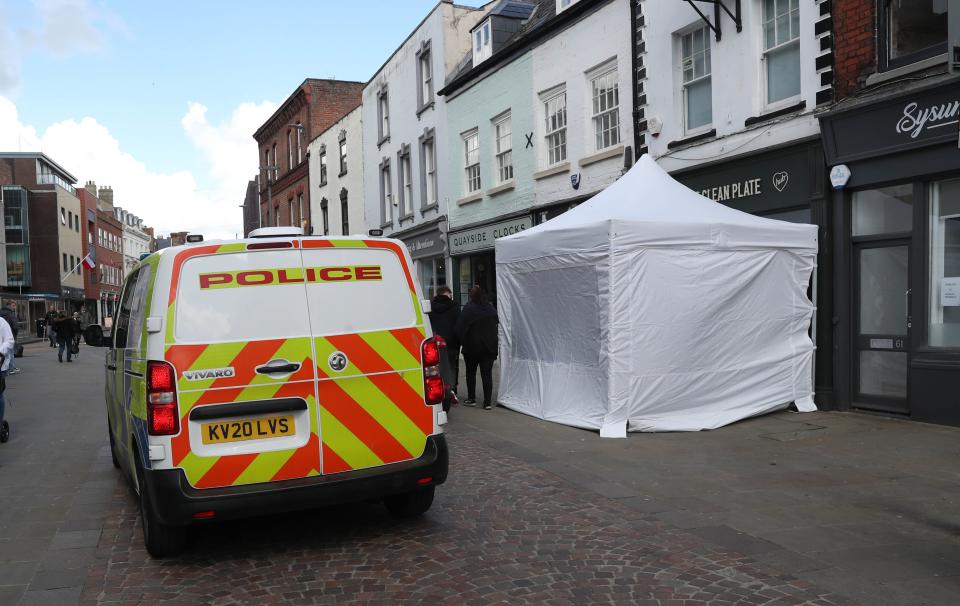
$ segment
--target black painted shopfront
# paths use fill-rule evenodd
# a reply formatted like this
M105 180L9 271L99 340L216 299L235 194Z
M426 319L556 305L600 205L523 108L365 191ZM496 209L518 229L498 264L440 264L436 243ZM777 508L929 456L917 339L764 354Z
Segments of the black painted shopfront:
M840 408L901 414L917 420L960 425L960 150L958 146L958 119L960 115L960 78L949 78L881 99L847 105L821 116L825 153L828 165L850 175L847 183L833 194L835 274L834 285L836 354L835 358L836 388Z
M827 183L827 170L819 137L787 145L771 148L676 172L671 175L688 187L718 202L748 213L785 221L815 224L819 226L819 245L817 273L811 285L811 297L816 292L817 311L814 318L816 350L815 373L815 401L822 410L835 408L833 364L832 295L830 285L832 281L831 218L828 206L829 190Z

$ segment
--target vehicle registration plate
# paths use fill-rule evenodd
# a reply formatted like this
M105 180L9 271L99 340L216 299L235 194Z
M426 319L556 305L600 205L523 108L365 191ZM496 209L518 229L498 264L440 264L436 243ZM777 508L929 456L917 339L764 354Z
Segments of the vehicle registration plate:
M202 440L204 444L213 444L290 436L296 434L293 416L286 415L244 420L210 422L201 424Z

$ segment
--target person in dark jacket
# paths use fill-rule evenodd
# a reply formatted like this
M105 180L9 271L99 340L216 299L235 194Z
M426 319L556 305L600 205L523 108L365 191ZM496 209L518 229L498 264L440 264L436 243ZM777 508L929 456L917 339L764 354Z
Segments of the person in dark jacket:
M51 305L45 317L46 323L46 334L50 347L54 347L55 343L55 323L57 319L57 314L53 305Z
M483 406L486 410L492 409L492 368L498 353L498 319L496 309L485 300L482 289L478 286L474 286L469 293L470 300L462 309L458 319L455 332L462 350L466 365L467 399L464 404L468 406L476 405L476 372L479 366L484 395Z
M441 337L446 341L450 375L448 383L456 395L458 386L460 347L455 330L460 311L460 306L453 298L451 288L442 285L431 302L431 311L429 315L433 333Z
M58 346L58 360L63 363L63 356L65 348L67 355L67 362L72 362L72 357L71 348L76 331L76 324L73 318L67 317L64 312L60 312L54 324Z

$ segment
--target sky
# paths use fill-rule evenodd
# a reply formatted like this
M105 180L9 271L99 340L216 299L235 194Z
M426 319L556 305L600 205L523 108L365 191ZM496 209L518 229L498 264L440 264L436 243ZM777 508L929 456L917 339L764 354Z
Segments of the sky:
M242 204L247 182L256 175L258 154L252 134L306 77L367 81L435 4L437 0L222 0L145 2L141 0L0 0L0 151L42 151L77 178L79 187L89 180L114 189L114 203L138 215L159 234L187 230L213 237L232 237L242 231Z

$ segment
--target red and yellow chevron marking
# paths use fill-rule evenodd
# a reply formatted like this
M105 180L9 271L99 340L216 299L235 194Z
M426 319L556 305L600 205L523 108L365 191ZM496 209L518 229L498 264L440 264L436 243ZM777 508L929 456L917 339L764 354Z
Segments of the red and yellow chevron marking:
M319 398L323 446L324 474L371 467L417 458L424 452L427 436L433 432L433 409L424 402L420 348L425 332L419 328L315 338ZM329 365L329 356L336 351L344 353L350 362L342 372L334 371Z
M309 337L215 344L207 345L169 345L166 350L166 359L175 367L179 390L202 390L253 385L267 385L290 381L313 380L314 374ZM256 373L257 367L274 359L283 359L301 364L300 369L288 377L277 378ZM234 368L235 376L201 380L188 380L183 374L188 371L224 368Z
M314 476L320 473L320 445L313 380L272 386L260 386L189 392L180 394L182 432L171 441L173 465L183 469L191 485L198 488L208 488L283 480ZM310 424L309 440L302 448L251 454L204 457L194 454L191 449L187 427L189 411L198 406L213 406L224 403L292 397L302 397L308 404L307 414Z

